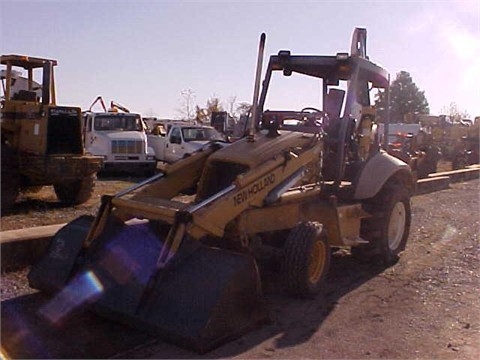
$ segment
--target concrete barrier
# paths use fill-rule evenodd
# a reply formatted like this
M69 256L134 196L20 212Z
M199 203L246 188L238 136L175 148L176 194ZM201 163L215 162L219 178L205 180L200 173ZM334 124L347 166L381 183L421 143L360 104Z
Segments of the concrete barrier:
M0 242L2 245L4 244L21 241L42 238L48 238L52 236L62 227L66 225L66 223L62 224L59 224L43 226L21 229L12 230L4 231L0 232Z
M420 195L429 193L446 189L448 189L450 185L450 176L438 176L436 177L419 179L417 182L416 190L414 195Z
M473 165L466 168L462 169L455 170L437 173L429 174L427 178L433 178L447 176L450 178L451 183L471 180L479 178L480 172L480 165Z
M14 271L30 265L38 259L42 255L49 243L50 239L64 224L52 225L5 231L0 232L1 256L1 272Z

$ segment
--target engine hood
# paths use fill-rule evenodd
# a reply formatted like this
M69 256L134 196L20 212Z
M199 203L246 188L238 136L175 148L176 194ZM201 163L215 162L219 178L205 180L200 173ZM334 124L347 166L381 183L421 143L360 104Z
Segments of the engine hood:
M274 138L267 136L267 131L262 131L255 134L255 141L249 142L247 138L239 140L217 151L209 157L209 161L220 161L237 163L246 165L253 168L264 162L277 156L282 156L290 149L298 149L312 147L316 142L314 135L297 132L283 131L279 131L279 136Z

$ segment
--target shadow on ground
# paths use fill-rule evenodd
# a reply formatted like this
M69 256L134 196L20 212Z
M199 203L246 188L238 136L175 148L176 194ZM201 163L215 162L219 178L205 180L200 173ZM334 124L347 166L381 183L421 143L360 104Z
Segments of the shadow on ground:
M53 326L40 316L38 310L49 300L43 294L37 293L3 301L1 305L1 344L3 354L12 359L73 358L85 359L92 358L108 358L118 353L150 341L150 337L146 334L109 321L87 312L75 315L66 322L58 326Z
M277 272L265 273L264 286L272 323L224 345L204 355L199 355L164 342L145 333L108 320L86 311L79 312L58 326L52 325L40 316L38 311L49 299L45 296L39 293L3 301L1 305L1 335L2 351L10 358L104 358L116 357L127 358L225 358L241 354L270 338L276 338L276 347L280 348L294 346L308 341L319 328L343 296L379 274L384 269L372 265L359 263L350 256L343 254L333 256L329 275L326 280L324 292L316 298L309 300L293 299L285 295L282 284Z

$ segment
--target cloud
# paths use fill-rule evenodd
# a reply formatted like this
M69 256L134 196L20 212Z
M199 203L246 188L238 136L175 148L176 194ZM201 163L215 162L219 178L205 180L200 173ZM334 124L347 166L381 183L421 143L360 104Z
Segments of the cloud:
M448 47L457 63L452 63L452 69L459 72L457 88L461 91L462 95L469 93L472 101L479 100L478 84L480 83L480 42L478 34L474 34L458 23L451 22L445 24L442 30L443 36L448 45Z
M441 28L442 37L446 40L453 54L460 60L464 60L468 62L480 62L480 41L477 35L470 33L466 28L462 28L460 24L452 22L445 22Z

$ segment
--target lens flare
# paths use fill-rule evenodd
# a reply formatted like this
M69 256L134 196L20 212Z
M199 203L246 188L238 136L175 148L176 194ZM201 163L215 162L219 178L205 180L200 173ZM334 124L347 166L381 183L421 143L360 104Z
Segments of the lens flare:
M102 285L94 273L90 271L88 271L75 278L51 300L39 310L39 313L52 323L58 323L73 311L88 301L91 301L98 297L104 290Z

